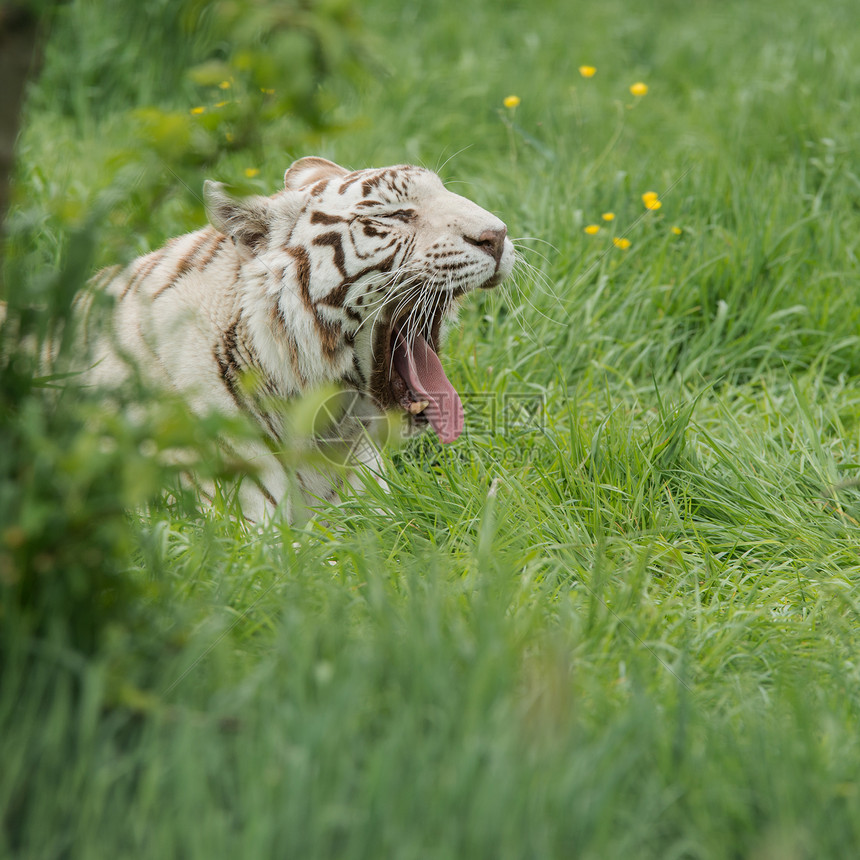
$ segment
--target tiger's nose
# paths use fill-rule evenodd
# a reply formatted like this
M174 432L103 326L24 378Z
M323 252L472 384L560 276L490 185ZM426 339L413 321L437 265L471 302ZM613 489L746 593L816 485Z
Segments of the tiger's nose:
M479 248L489 254L495 261L498 267L504 250L504 244L508 229L504 226L496 230L489 229L484 231L476 238L465 236L467 242Z

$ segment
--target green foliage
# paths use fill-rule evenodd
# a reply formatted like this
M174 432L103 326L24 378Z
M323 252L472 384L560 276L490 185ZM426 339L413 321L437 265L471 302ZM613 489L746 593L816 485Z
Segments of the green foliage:
M347 0L218 0L160 0L154 3L121 4L97 0L74 0L56 7L39 84L33 89L28 108L28 130L19 149L22 159L20 188L41 186L43 193L37 216L21 198L21 208L32 217L54 216L53 229L60 231L109 197L112 221L117 228L97 255L97 266L137 255L141 238L155 245L198 224L203 216L202 179L223 176L250 194L283 175L287 151L299 153L322 135L344 130L334 83L363 80L369 65L367 37L355 4ZM279 157L271 172L265 160L275 146ZM81 147L71 158L68 147ZM262 180L247 182L259 173Z
M147 606L158 593L158 586L132 574L134 556L141 538L128 513L157 501L170 486L177 510L192 511L193 502L177 481L181 469L195 463L212 477L226 477L231 468L217 450L217 435L230 429L217 417L208 422L191 418L182 404L163 397L153 398L140 387L116 392L111 403L79 383L82 356L76 356L72 300L91 272L93 225L69 233L55 273L34 272L21 235L11 237L4 271L6 284L30 284L31 290L10 289L0 330L0 434L4 442L0 454L0 611L3 621L0 660L24 656L33 643L50 642L56 647L92 654L105 645L105 636L141 631L153 621ZM168 455L179 449L193 452L179 465ZM142 400L148 404L145 409L130 407Z
M58 321L67 316L69 304L91 259L86 235L77 235L74 253L57 275L47 277L32 297L13 290L4 314L0 360L0 425L4 442L0 456L0 565L4 627L10 638L4 637L3 652L21 637L33 633L69 635L71 641L91 651L95 644L94 630L100 627L112 604L124 604L130 584L121 576L128 549L121 498L113 490L115 462L93 462L87 449L93 438L84 433L80 417L76 421L39 391L38 355L53 332L58 338ZM39 297L48 305L34 308L27 300ZM7 283L15 281L11 265L5 273Z
M351 0L297 0L275 3L268 0L169 0L123 5L95 0L74 0L57 8L52 24L51 43L35 106L48 107L42 99L50 97L50 108L86 124L134 104L146 103L162 108L185 106L189 99L230 100L241 106L238 112L247 125L287 111L315 127L323 127L328 106L323 88L330 76L358 73L363 60L363 31Z
M853 3L705 4L548 3L362 4L363 30L353 34L352 5L317 4L306 27L293 4L151 4L134 10L137 38L114 50L117 10L75 1L49 43L45 77L35 86L21 143L0 376L0 577L3 649L0 704L0 854L7 856L157 856L851 858L859 845L860 595L860 339L856 281L860 236L857 92L860 44ZM466 402L466 434L451 447L422 436L389 455L387 495L375 485L303 524L249 530L234 518L227 491L205 515L157 496L176 477L161 455L177 447L200 451L197 467L228 476L212 442L224 426L189 423L168 403L152 403L142 424L105 410L60 379L64 392L36 390L38 344L67 330L57 324L89 267L133 256L204 219L196 191L210 177L270 193L293 157L312 153L355 167L409 161L438 167L451 186L506 218L524 260L512 288L470 297L446 348L445 367ZM370 31L382 76L352 77L353 48ZM661 208L646 210L642 193L657 191Z

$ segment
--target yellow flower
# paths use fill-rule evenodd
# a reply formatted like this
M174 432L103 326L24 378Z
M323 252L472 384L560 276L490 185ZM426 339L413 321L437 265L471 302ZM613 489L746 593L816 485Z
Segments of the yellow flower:
M191 113L196 115L204 113L206 109L204 106L198 106L190 109Z
M504 107L511 109L516 108L521 102L520 96L512 95L508 95L503 101Z
M615 214L612 212L606 212L601 215L603 220L607 221L611 221L615 218Z
M274 89L268 88L261 88L261 92L268 95L274 95L275 91Z
M635 96L644 96L648 91L648 87L645 83L641 82L637 82L630 86L630 92Z
M630 240L622 237L613 237L613 243L616 247L620 249L625 250L629 248L631 244Z
M658 198L658 193L653 191L648 191L642 194L642 199L646 208L650 210L658 210L662 205Z
M222 101L215 104L214 107L218 108L222 108L223 107L229 103L228 101Z
M256 168L251 167L245 168L244 173L247 178L252 178L258 175L260 171Z
M594 66L583 65L579 67L579 71L582 76L586 78L590 78L594 76L597 70Z
M600 229L600 226L596 224L590 224L584 227L584 232L590 235L596 235Z
M220 82L218 86L223 90L225 89L229 89L231 86L231 82L226 80L225 80L221 82Z
M671 227L671 232L676 235L680 235L684 232L683 231L680 227L676 226Z

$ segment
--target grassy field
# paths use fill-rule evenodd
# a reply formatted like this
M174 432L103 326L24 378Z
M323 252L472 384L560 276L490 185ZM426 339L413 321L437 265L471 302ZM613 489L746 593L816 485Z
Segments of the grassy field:
M181 50L190 37L135 26L129 45L117 46L117 22L98 3L75 0L51 36L20 141L14 229L31 298L39 299L49 271L123 261L203 222L199 191L206 177L269 193L293 158L316 153L354 168L410 161L439 169L448 186L504 217L525 263L511 287L469 299L446 350L448 375L465 399L467 432L451 447L423 437L389 454L389 496L374 489L307 523L249 531L222 511L196 516L156 504L125 522L122 579L134 587L127 614L107 621L90 649L29 633L6 602L0 719L0 855L31 858L201 857L438 858L852 858L860 855L860 268L860 63L854 1L604 3L361 3L363 43L354 69L327 78L316 125L268 108L257 125L216 105L241 96L183 75ZM146 483L146 448L117 464L118 481Z

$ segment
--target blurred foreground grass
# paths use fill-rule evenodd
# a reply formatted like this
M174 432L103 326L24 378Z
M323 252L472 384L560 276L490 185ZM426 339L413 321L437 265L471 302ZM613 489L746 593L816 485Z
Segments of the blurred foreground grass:
M501 294L471 297L445 363L467 404L467 435L451 448L421 438L390 458L391 493L348 500L322 522L250 532L219 510L200 516L158 501L153 451L177 425L169 415L141 430L66 396L47 401L29 386L35 370L4 332L2 695L0 699L0 854L25 857L151 856L852 858L860 845L858 627L860 415L857 281L860 208L857 31L852 4L621 4L363 4L360 23L345 4L316 4L342 42L319 36L329 61L305 91L313 105L289 94L289 67L266 80L266 64L294 57L238 30L221 34L207 4L148 4L131 39L119 42L115 9L76 0L54 29L21 138L6 300L36 335L91 267L129 258L202 221L199 188L208 177L269 193L293 158L316 153L355 167L410 161L440 169L450 186L501 214L535 272ZM20 600L20 575L40 576L38 621Z

